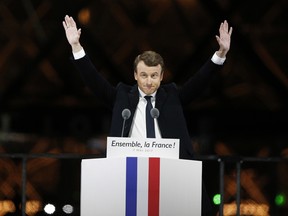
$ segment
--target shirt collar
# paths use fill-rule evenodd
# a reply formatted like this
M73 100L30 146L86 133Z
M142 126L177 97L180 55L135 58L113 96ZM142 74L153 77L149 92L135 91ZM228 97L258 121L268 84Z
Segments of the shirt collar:
M141 90L138 86L139 94L139 96L143 98L145 98L143 97L147 95L142 91ZM149 96L152 96L152 98L156 98L155 97L157 91L156 91Z

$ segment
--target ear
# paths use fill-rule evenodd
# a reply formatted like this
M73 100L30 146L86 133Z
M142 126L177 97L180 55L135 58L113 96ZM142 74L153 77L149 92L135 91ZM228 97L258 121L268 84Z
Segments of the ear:
M138 72L134 71L134 79L137 80L137 73Z
M160 81L162 81L164 73L163 71L160 76Z

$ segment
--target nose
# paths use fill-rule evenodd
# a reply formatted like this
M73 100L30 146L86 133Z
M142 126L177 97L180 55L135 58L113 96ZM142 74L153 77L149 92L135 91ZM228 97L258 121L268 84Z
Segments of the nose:
M150 76L147 78L147 84L150 85L152 84L152 80Z

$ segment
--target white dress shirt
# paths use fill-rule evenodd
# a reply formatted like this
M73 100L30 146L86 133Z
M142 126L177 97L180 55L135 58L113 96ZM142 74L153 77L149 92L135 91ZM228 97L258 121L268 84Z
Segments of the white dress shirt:
M129 133L129 137L144 138L146 138L146 108L147 100L143 97L146 96L144 92L142 92L138 87L139 93L139 101L137 106L135 112L132 122L131 128ZM155 137L157 138L161 138L161 134L158 123L157 119L154 118L155 132ZM152 106L155 107L155 102L156 98L155 97L156 93L155 91L152 95L151 93L152 98L151 99Z

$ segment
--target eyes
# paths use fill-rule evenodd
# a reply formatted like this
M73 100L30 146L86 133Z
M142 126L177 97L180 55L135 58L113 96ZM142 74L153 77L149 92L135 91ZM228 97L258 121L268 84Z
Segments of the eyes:
M152 79L156 79L160 77L159 73L155 72L156 73L152 73L150 76ZM140 75L140 77L144 79L149 77L149 76L147 73L143 72L141 72Z

